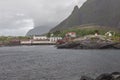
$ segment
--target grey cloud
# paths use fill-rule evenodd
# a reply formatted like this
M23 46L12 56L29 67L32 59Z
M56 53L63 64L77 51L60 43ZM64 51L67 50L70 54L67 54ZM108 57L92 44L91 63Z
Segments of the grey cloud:
M85 0L79 0L75 2L76 1L72 0L0 0L0 29L1 31L0 36L1 34L6 35L8 32L11 33L12 36L14 31L15 33L16 31L16 35L23 35L30 29L32 28L30 27L46 26L43 30L48 30L48 27L51 28L58 24L60 22L67 17L68 17L71 12L73 8L77 3L76 2L78 2L79 2L80 7L81 6ZM28 23L27 21L28 19ZM19 32L18 30L19 28ZM29 21L30 20L32 21Z

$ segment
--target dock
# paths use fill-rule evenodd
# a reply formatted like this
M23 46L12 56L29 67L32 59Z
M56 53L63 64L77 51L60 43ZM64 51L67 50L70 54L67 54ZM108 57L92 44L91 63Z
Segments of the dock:
M57 42L45 41L33 41L29 40L31 41L21 41L20 44L23 45L55 45L56 43Z

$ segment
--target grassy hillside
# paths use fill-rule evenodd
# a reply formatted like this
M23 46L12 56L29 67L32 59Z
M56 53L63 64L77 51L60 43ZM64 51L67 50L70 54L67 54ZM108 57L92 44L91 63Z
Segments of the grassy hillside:
M96 31L101 35L105 35L106 32L111 31L113 31L111 32L115 35L112 37L117 39L120 38L120 30L119 29L111 28L107 27L107 28L103 26L104 27L100 26L87 26L83 25L85 26L80 26L74 27L67 29L59 31L57 31L53 32L54 36L60 36L64 37L67 32L76 32L78 38L79 37L80 37L88 35L94 35ZM48 33L48 35L49 37L51 33Z

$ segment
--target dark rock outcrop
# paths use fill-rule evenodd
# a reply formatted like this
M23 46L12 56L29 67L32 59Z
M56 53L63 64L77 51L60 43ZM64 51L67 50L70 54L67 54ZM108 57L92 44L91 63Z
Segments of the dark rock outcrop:
M93 79L89 77L85 76L82 76L80 80L120 80L120 72L114 72L112 73L106 73L102 74L95 79Z
M107 73L103 74L102 74L95 79L96 80L113 80L114 78L111 74Z
M71 42L67 42L63 44L62 44L55 46L59 49L65 49L63 48L68 49L120 49L120 43L111 41L109 40L104 40L99 37L89 37L91 38L87 38L82 40L73 41Z
M120 9L119 11L120 5L120 0L87 0L83 5L81 8L78 8L76 5L73 11L70 16L55 27L56 28L51 29L51 32L55 32L54 31L68 28L73 27L80 25L87 25L85 24L97 25L109 27L120 28Z
M82 76L80 80L95 80L91 78L92 77Z

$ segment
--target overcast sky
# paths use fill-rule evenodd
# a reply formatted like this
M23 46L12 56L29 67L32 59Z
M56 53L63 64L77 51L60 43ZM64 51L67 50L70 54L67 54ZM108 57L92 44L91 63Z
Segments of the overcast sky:
M43 30L41 29L42 32L46 31L51 28L58 24L67 17L68 17L76 4L79 4L80 7L86 0L0 0L0 36L3 35L7 35L5 36L12 35L12 36L19 35L25 35L27 31L35 27L41 26L43 28L42 26L45 26Z

